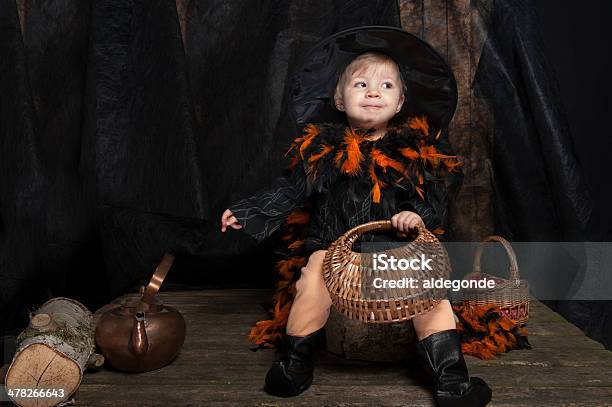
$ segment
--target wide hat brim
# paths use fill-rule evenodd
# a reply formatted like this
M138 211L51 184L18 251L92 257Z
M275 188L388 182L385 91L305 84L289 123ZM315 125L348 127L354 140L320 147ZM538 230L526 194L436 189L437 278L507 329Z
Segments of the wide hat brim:
M403 117L420 116L425 115L432 126L438 129L446 128L453 116L457 102L457 85L452 71L443 58L431 45L411 34L395 27L377 26L363 26L349 29L335 34L321 41L308 52L292 78L292 94L294 114L298 125L302 126L308 123L334 122L343 119L343 114L337 111L333 104L333 95L339 76L353 59L365 52L381 52L392 58L398 65L407 87L405 104L398 116Z

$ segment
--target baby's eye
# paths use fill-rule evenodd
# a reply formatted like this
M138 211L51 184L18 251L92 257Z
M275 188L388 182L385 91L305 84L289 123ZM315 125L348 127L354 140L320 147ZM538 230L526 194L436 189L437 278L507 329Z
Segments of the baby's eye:
M386 82L382 84L382 87L385 89L389 89L393 88L394 84L390 82Z
M364 88L366 87L366 83L362 81L359 81L354 84L355 87Z

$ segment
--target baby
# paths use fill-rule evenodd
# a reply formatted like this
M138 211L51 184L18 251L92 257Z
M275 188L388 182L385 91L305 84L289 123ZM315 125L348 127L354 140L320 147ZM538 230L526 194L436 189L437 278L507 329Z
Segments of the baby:
M323 261L328 245L350 228L372 220L390 219L393 226L403 235L418 225L432 230L441 225L441 215L423 198L428 182L415 173L413 178L405 176L413 164L419 162L414 155L427 150L418 150L430 129L423 119L390 124L398 118L407 97L405 81L396 62L384 53L366 52L357 56L344 70L338 80L333 97L334 107L345 115L346 123L309 125L294 145L295 159L291 175L277 180L273 187L233 205L221 215L221 229L224 233L228 228L243 229L258 240L265 238L278 228L287 215L309 197L315 201L306 244L311 253L296 285L296 292L287 323L285 341L286 353L273 364L266 377L265 390L271 394L284 397L299 395L312 384L314 369L313 354L323 343L325 326L332 303L322 275ZM452 308L448 300L443 300L430 311L412 318L419 341L417 347L423 363L434 372L436 382L434 396L439 405L483 406L491 399L491 390L482 379L469 377L458 339Z
M357 129L369 130L369 135L365 138L372 141L384 137L388 123L401 109L405 99L404 93L405 85L395 62L384 54L364 53L351 62L340 77L334 96L335 107L340 111L345 112L348 123L352 128ZM418 225L425 227L422 219L417 213L410 211L402 211L391 217L392 224L399 232L405 232ZM221 229L224 233L228 226L234 229L243 228L229 208L223 214L221 220Z

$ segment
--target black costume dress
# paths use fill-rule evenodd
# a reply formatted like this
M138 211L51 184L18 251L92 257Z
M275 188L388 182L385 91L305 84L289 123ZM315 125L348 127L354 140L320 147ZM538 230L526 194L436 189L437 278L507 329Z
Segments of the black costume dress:
M250 340L262 347L276 346L284 331L293 300L294 286L309 255L315 250L328 248L332 242L351 228L370 221L389 219L396 213L407 210L419 213L429 231L442 235L446 224L448 199L460 184L459 163L453 155L444 133L431 130L425 118L413 118L399 126L388 128L385 136L377 140L369 140L367 132L353 130L345 124L306 125L302 136L295 140L290 150L293 154L288 174L277 179L272 186L229 207L248 235L259 241L269 236L285 223L286 231L281 240L286 243L285 259L276 263L280 278L273 299L272 319L258 322L251 331ZM365 235L361 237L362 242L379 240L377 235Z
M413 119L407 125L392 129L383 137L373 141L368 139L367 132L354 131L342 124L309 125L305 128L303 137L297 139L292 149L295 153L292 167L288 174L277 179L271 186L229 207L246 232L259 242L274 233L293 210L303 206L308 199L312 204L310 223L305 241L305 250L309 253L315 250L324 249L349 229L370 221L388 219L402 211L413 211L420 215L428 229L441 232L446 225L448 193L448 186L457 179L457 164L448 144L443 142L441 133L431 134L425 119Z

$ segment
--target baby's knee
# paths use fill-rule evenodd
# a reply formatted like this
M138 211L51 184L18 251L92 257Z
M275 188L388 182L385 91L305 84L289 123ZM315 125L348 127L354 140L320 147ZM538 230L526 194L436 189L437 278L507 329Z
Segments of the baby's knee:
M320 250L315 252L310 256L306 265L301 268L301 276L308 278L322 278L322 271L323 261L326 251Z
M311 289L316 289L323 285L324 285L324 280L321 272L315 268L309 267L304 267L301 269L301 273L300 277L296 283L296 287L297 291L305 291Z
M453 312L452 307L449 300L447 299L443 299L438 302L433 309L435 312L440 313L444 313L449 314Z
M310 257L307 265L301 268L301 275L296 284L296 290L301 291L312 289L316 289L319 290L325 286L322 269L322 264L325 251L317 251Z
M325 256L327 252L326 250L317 250L310 255L306 267L315 267L322 268L323 263Z

